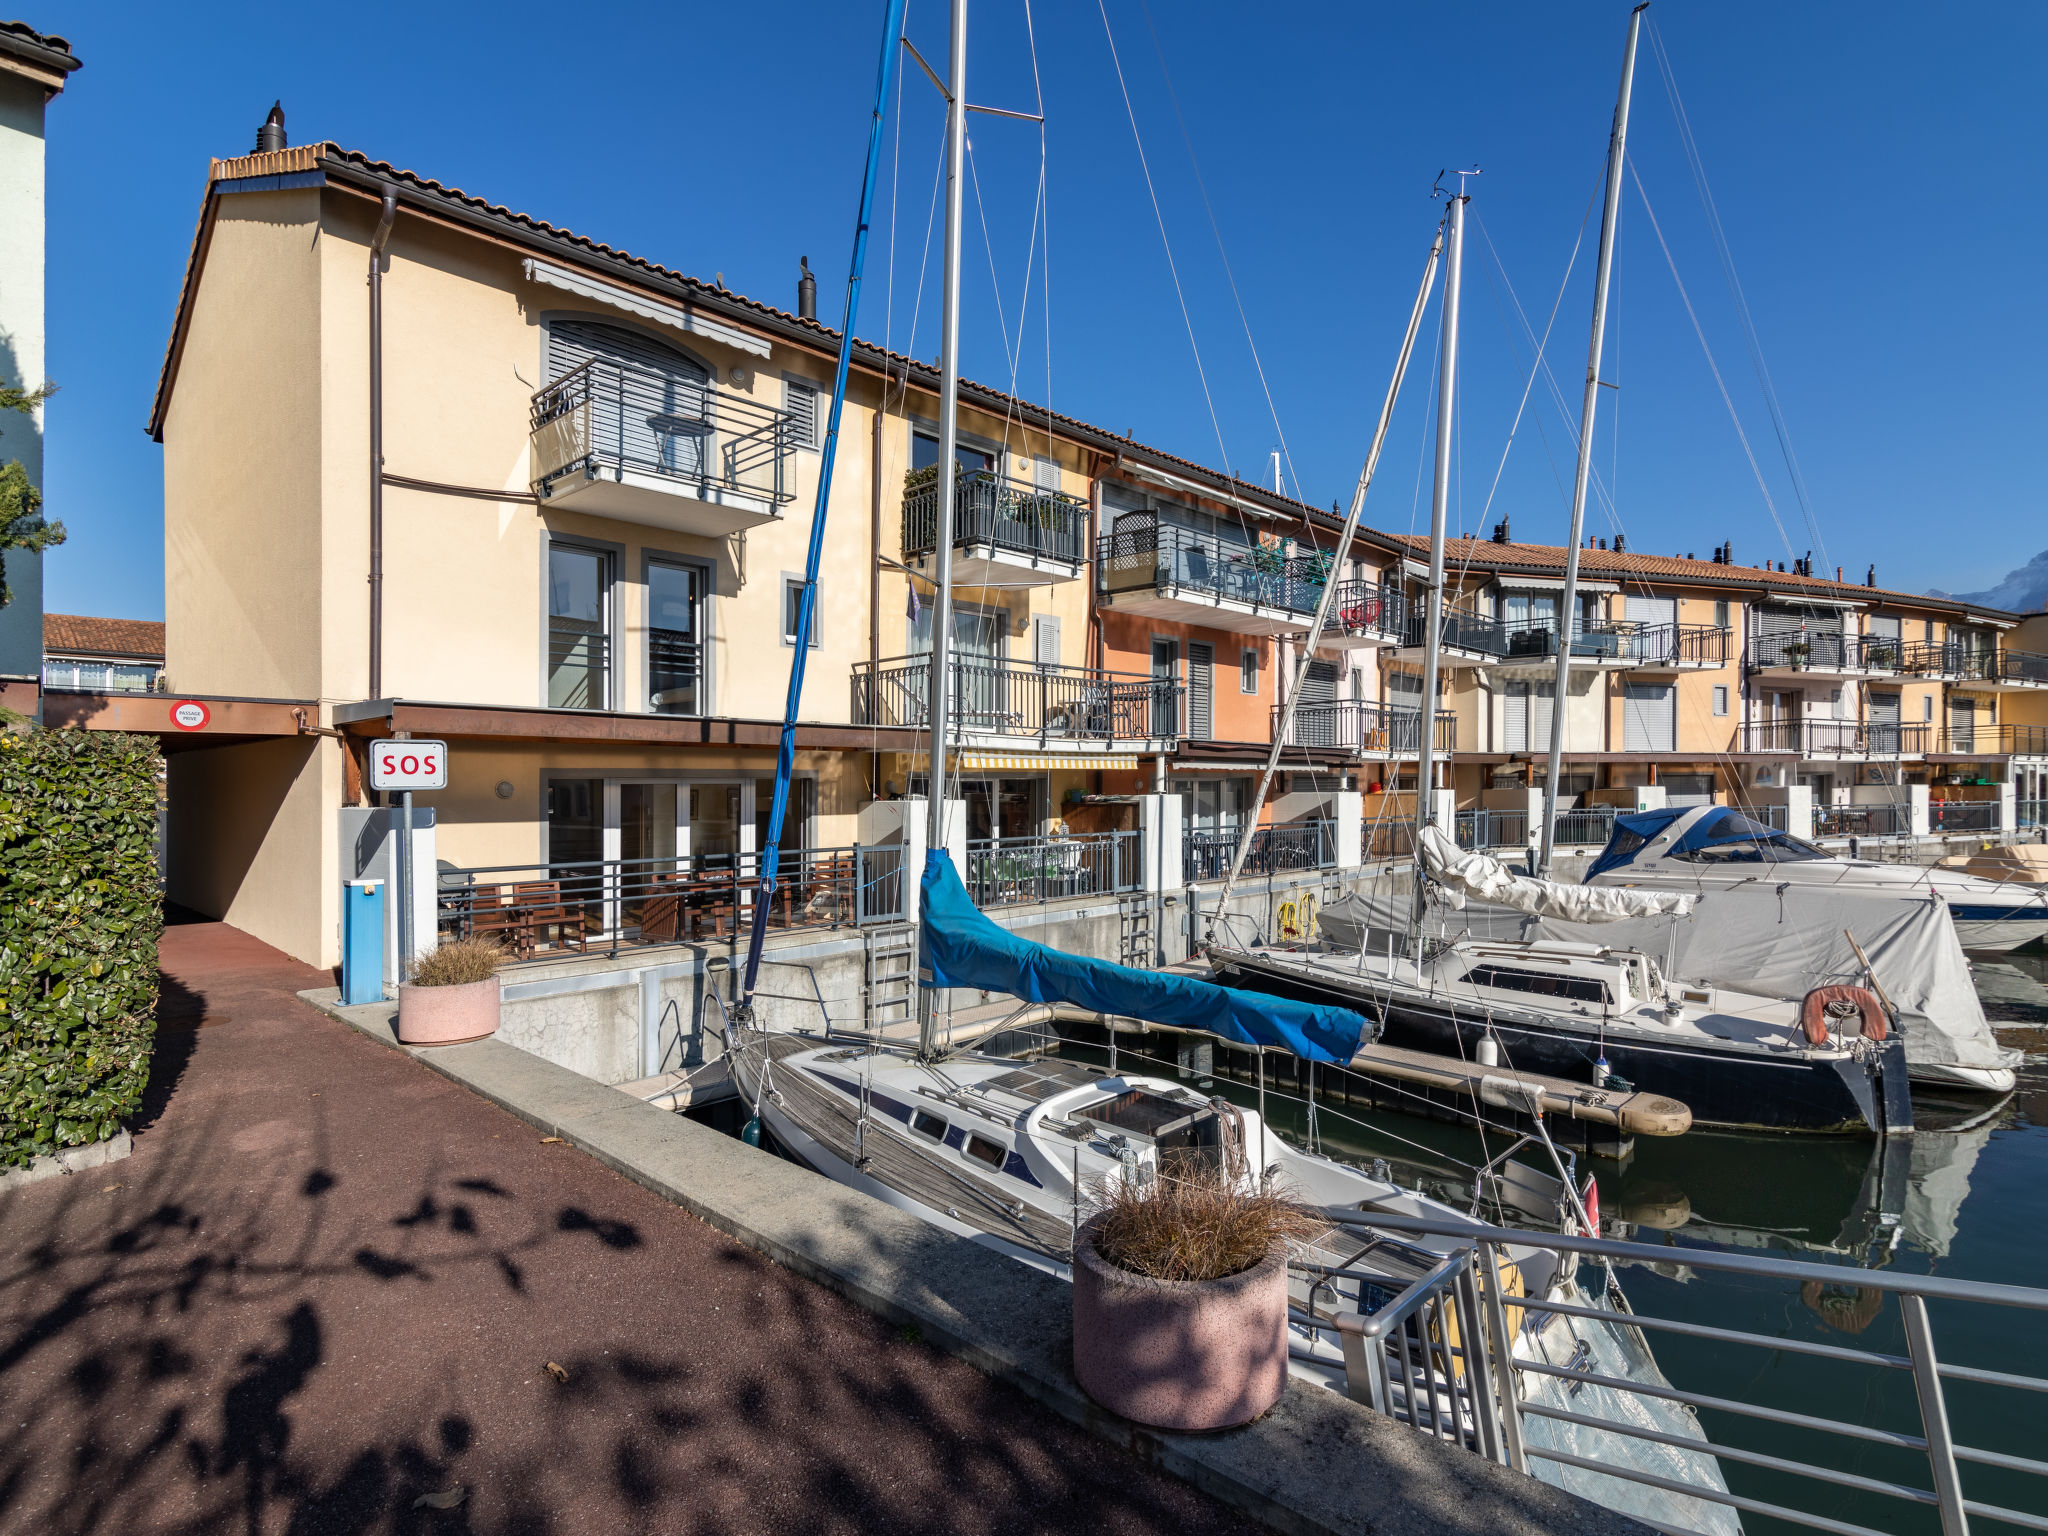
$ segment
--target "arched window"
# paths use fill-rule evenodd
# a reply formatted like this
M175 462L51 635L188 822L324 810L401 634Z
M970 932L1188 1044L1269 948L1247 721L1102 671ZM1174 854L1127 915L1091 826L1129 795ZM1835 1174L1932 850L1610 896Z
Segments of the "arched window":
M712 370L685 354L640 333L593 321L560 319L548 326L546 367L549 384L559 384L582 369L589 373L590 429L593 451L626 466L698 479L708 472L709 437L714 426Z

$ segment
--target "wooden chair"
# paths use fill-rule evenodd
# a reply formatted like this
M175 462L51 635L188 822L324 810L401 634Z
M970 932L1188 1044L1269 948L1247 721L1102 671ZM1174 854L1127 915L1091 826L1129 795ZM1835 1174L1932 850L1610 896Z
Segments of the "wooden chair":
M512 906L522 919L525 938L525 953L532 954L543 934L552 931L555 943L562 947L572 945L580 951L587 950L587 936L581 908L563 904L560 881L517 882L512 888Z
M464 893L467 899L464 925L468 936L489 939L511 949L516 954L523 957L531 953L532 946L523 912L506 904L509 893L506 887L498 885L479 885Z

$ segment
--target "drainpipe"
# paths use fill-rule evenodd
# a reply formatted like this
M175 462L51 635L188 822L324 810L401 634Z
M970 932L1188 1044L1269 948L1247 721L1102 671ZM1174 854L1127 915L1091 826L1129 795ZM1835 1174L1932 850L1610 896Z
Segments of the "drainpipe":
M883 501L883 472L882 459L889 379L885 360L880 393L873 416L871 452L871 511L870 566L868 710L871 724L880 724L875 718L876 703L879 698L879 646ZM878 749L870 754L869 794L871 799L882 799L883 784L879 769L881 754Z
M381 291L381 263L396 214L395 193L385 190L379 219L370 246L369 269L369 590L368 698L382 698L383 506Z

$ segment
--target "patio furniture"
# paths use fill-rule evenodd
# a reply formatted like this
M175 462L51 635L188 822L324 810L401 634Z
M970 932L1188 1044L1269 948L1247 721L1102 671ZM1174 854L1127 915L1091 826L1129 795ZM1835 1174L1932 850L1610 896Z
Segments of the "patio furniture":
M573 946L580 951L587 950L587 936L582 909L563 902L560 880L515 883L512 888L512 910L519 914L524 942L522 953L531 955L538 946L544 934L551 934L557 947Z

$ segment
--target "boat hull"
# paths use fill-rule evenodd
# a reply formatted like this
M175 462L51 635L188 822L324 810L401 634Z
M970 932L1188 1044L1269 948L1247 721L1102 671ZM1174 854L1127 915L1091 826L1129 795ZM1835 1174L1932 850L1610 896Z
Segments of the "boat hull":
M1596 1020L1582 1027L1503 1014L1466 1016L1440 1003L1412 1000L1331 977L1326 981L1297 967L1270 967L1235 957L1221 963L1219 980L1301 1000L1361 1009L1380 1022L1383 1042L1471 1061L1488 1032L1500 1043L1504 1064L1524 1071L1591 1083L1595 1061L1604 1053L1611 1071L1641 1091L1668 1095L1688 1105L1696 1127L1829 1134L1866 1134L1911 1128L1903 1045L1895 1040L1876 1062L1856 1057L1816 1058L1730 1049L1689 1041L1648 1041L1600 1029Z

